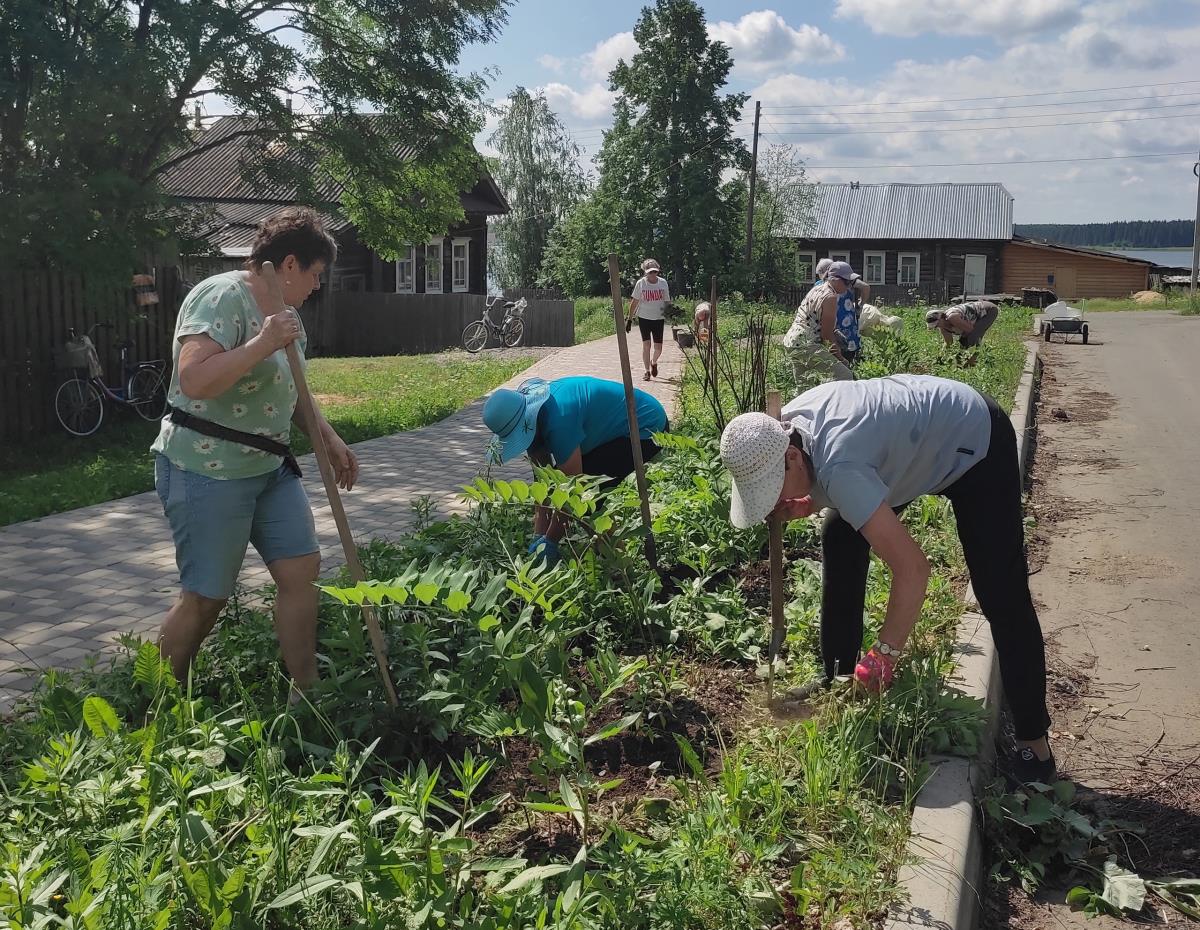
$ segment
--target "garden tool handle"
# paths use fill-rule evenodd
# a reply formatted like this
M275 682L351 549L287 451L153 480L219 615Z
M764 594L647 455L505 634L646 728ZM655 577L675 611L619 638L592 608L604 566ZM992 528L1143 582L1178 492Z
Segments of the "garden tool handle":
M366 580L337 485L336 475L320 426L320 421L306 378L303 362L296 344L292 342L286 346L286 355L297 392L297 402L311 442L340 539L349 572L353 581L357 582ZM397 708L399 702L389 671L387 652L378 617L373 608L363 604L363 612L376 661L390 705ZM280 307L288 308L272 262L263 262L261 272L272 298Z
M652 528L652 523L636 408L636 402L631 371L627 341L622 329L624 313L620 283L618 257L613 253L608 254L608 267L615 325L627 408L631 446L645 538L645 554L652 570L659 572L657 551Z
M784 611L783 542L783 519L773 512L768 518L771 615L772 626L768 652L769 665L767 678L768 700L773 699L773 682L775 662L784 639L786 631ZM779 391L769 391L766 400L767 414L777 419L781 417L781 399Z

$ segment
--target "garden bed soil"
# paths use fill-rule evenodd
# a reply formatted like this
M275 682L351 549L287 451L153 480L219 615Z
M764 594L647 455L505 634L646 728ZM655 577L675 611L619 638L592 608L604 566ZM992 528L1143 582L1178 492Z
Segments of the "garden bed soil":
M697 754L709 776L720 772L724 753L735 745L749 715L750 691L757 685L752 669L710 664L691 665L685 674L689 691L675 700L666 718L640 730L630 730L586 748L584 756L591 774L600 782L620 780L620 784L604 793L596 811L623 823L641 817L643 800L660 796L671 798L674 794L668 783L671 777L690 773L675 739L685 740ZM572 857L579 846L570 815L540 816L516 821L511 815L518 811L514 802L507 813L509 821L521 825L507 831L493 823L481 825L477 838L491 840L498 854L545 855L560 851L557 844L566 843ZM507 763L500 763L485 790L487 797L507 793L518 799L547 788L530 770L542 753L538 744L523 737L507 741L505 748ZM632 693L632 685L619 690L607 709L590 726L596 731L624 716L624 699Z

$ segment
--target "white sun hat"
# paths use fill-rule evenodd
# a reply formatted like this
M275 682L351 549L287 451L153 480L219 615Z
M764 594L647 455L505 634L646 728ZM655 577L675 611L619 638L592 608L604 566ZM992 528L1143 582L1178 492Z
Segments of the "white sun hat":
M723 463L733 479L730 518L735 527L744 529L763 521L776 506L784 485L786 452L790 442L788 429L775 418L760 412L740 414L728 423L721 438L720 452Z

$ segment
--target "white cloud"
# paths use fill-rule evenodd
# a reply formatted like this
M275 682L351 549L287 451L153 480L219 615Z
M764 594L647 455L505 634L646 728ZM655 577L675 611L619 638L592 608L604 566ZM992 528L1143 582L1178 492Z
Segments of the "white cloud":
M760 10L743 15L737 23L721 21L708 25L709 38L724 42L731 47L734 60L738 67L754 71L760 71L807 62L831 61L845 57L845 50L829 36L812 25L804 24L797 28L790 26L780 14L772 10Z
M1000 40L1025 36L1073 25L1082 19L1083 0L837 0L835 12L838 17L861 19L874 33L895 36L913 36L926 33L950 35L991 36Z
M1156 31L1152 33L1132 31L1120 25L1106 27L1088 23L1073 29L1066 35L1064 44L1068 53L1080 55L1092 66L1102 69L1117 67L1145 70L1156 70L1168 67L1179 59L1180 52L1168 36Z
M537 60L542 67L557 73L561 72L565 64L564 59L548 54L543 54Z
M610 114L616 95L602 83L593 83L580 91L560 82L552 82L542 87L549 105L560 115L567 113L579 119L591 122L607 118Z
M1200 23L1181 23L1166 36L1136 13L1118 22L1112 9L1046 37L1019 42L997 52L946 59L900 60L867 80L822 79L797 73L770 76L748 92L764 105L764 142L794 144L816 181L1000 181L1014 194L1017 222L1083 222L1122 218L1172 218L1178 215L1178 177L1186 173L1195 156L1146 159L1147 154L1186 150L1200 102L1176 109L1178 103L1198 100L1200 85L1171 83L1196 80L1194 63L1200 50ZM1061 159L1108 159L1114 155L1128 158L1037 164L963 164ZM872 165L958 165L954 167L879 168Z
M589 52L583 55L581 73L583 77L595 81L607 81L608 75L620 60L628 61L640 50L632 32L620 32L600 42Z

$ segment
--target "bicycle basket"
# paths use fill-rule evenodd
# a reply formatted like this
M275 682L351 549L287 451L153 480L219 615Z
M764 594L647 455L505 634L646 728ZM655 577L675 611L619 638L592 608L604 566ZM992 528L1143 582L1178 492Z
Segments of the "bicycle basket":
M92 340L86 335L74 340L67 340L57 354L57 367L64 369L83 369L87 371L89 376L98 377L102 375L103 371L99 358Z

